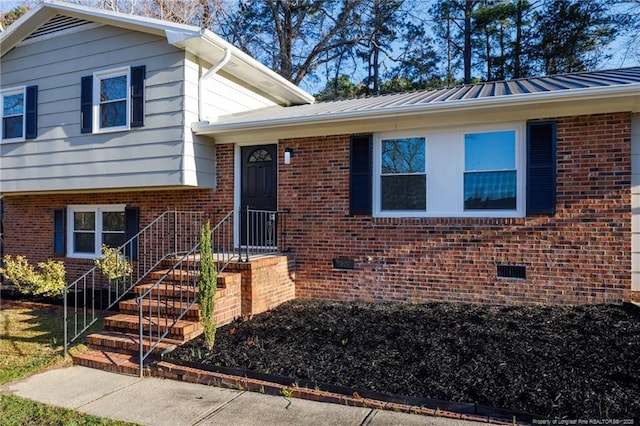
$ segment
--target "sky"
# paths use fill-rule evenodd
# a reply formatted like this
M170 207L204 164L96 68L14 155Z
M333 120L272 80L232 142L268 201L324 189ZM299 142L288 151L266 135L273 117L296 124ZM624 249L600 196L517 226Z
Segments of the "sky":
M611 59L606 62L601 64L600 69L606 69L627 67L640 65L640 55L629 55L627 49L625 48L623 39L619 39L611 46L609 48L613 55ZM0 13L4 13L12 9L21 4L28 3L36 3L40 0L0 0ZM305 79L300 85L302 89L314 93L322 89L323 85L321 82L315 82L311 79Z

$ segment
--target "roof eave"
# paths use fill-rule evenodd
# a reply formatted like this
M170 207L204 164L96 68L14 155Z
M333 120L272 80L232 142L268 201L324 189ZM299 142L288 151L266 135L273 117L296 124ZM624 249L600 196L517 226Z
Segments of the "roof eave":
M490 98L468 99L397 107L385 109L379 112L373 112L369 110L357 111L352 111L336 114L324 114L313 116L290 117L273 120L262 120L228 123L194 123L191 128L196 134L212 136L233 133L280 128L290 128L305 125L317 125L329 123L340 123L361 120L373 121L405 116L444 113L458 113L490 108L507 108L515 106L563 103L607 99L620 97L629 98L635 97L636 101L631 112L640 112L640 83L619 86L569 90L563 91L512 95Z

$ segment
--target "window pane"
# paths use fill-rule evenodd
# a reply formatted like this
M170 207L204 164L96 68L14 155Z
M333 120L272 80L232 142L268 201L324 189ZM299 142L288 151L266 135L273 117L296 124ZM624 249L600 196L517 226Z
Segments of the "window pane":
M511 170L515 169L515 131L498 132L469 134L465 134L465 170L470 171L493 170Z
M465 210L481 209L516 209L516 171L507 171L505 172L483 172L465 173L464 178L464 206Z
M123 126L127 125L126 124L126 115L127 101L119 101L100 105L100 128Z
M102 225L103 231L114 231L125 232L125 212L102 212Z
M21 138L23 135L23 116L16 116L12 117L8 117L3 119L3 139L17 138Z
M382 140L382 174L394 174L425 173L425 138L405 138L403 139Z
M90 233L74 232L74 252L79 253L95 253L95 233Z
M125 242L125 233L102 233L102 243L110 247L115 248L122 246Z
M115 100L126 99L127 87L127 78L126 74L121 76L113 77L100 80L100 102L110 101Z
M95 230L95 212L74 212L74 230L78 230L93 231Z
M10 95L3 96L3 116L15 115L19 115L23 114L24 110L24 96L23 92L18 94Z
M406 175L402 176L381 176L382 198L382 210L426 210L426 175Z

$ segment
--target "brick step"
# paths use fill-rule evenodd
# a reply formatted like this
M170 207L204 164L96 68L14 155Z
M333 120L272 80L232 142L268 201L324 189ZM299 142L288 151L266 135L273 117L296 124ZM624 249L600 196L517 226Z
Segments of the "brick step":
M75 365L79 365L111 372L133 375L139 375L139 367L138 358L134 356L115 352L91 349L75 353L71 355ZM149 375L147 371L144 375Z
M149 314L156 315L159 313L162 315L168 314L169 317L176 317L182 313L187 308L190 303L174 299L152 300L146 298L142 301L143 311L143 315L149 316ZM123 301L119 302L119 309L120 313L135 315L138 315L139 306L135 299ZM183 319L193 321L200 321L200 311L199 306L197 303L187 310Z
M162 266L168 269L172 267L177 263L182 260L182 264L190 267L195 265L195 269L199 269L200 261L201 257L199 252L194 254L190 255L185 259L183 260L182 256L176 256L164 259L162 262Z
M111 331L102 331L104 332L90 334L86 337L85 342L89 347L96 350L114 352L136 356L139 352L139 337L137 333L127 333ZM168 339L164 339L154 348L153 353L160 354L164 352L173 350L183 342L176 340ZM143 341L145 353L150 347L149 342L145 338Z
M196 282L200 274L199 268L189 269L181 270L177 269L172 271L170 269L166 269L154 271L150 274L152 280L156 281L162 278L166 275L165 280L172 281L182 282L187 283Z
M151 291L151 295L153 298L158 297L162 297L178 299L188 299L192 300L198 295L198 288L190 285L185 285L175 284L171 282L163 282ZM155 285L155 282L138 285L135 288L135 295L140 296Z
M138 315L122 314L116 314L103 318L104 329L108 331L136 332L139 330ZM199 322L193 321L179 320L171 329L166 337L184 342L188 341L202 333L202 327ZM152 319L152 333L163 333L168 330L172 322L171 319L166 325L164 320ZM148 317L143 320L143 330L148 333L150 326Z
M177 263L182 260L182 264L189 267L194 266L197 270L199 267L201 258L200 253L196 253L188 256L185 260L180 256L172 257L162 260L162 266L168 269L172 267ZM233 261L241 261L241 256L238 252L230 253L225 253L219 252L220 265L223 263L223 259L225 260L231 257ZM214 253L214 259L219 254Z

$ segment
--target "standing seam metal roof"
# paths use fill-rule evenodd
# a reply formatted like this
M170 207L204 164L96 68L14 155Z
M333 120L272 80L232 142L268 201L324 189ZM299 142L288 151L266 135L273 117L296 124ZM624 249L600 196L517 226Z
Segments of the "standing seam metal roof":
M246 122L310 117L324 115L337 115L349 113L382 112L396 108L433 105L438 104L446 105L454 102L461 103L467 101L532 94L536 94L611 87L636 84L640 84L640 66L630 68L576 73L472 84L449 88L444 88L426 91L402 93L301 105L282 108L273 107L221 117L213 126Z

